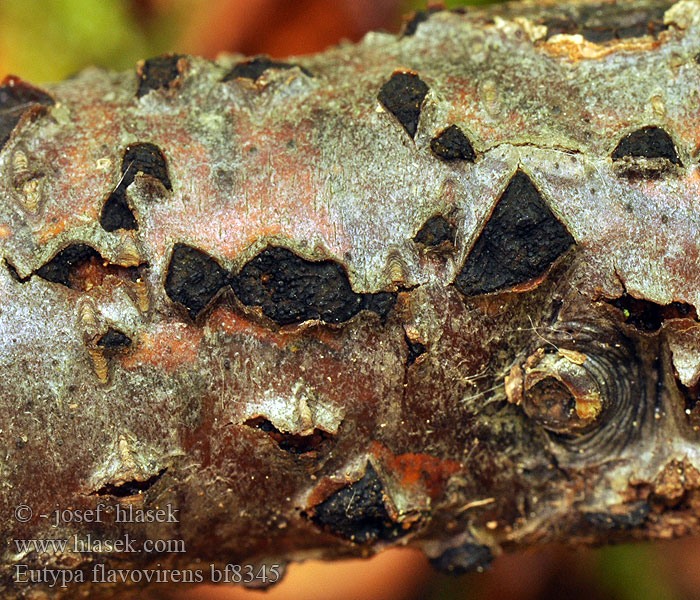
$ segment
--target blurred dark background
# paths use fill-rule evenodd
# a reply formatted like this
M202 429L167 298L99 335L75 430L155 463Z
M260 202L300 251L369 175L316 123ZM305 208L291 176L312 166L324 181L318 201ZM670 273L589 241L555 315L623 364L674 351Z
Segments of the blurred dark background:
M421 0L0 0L0 79L11 72L36 83L60 80L92 64L119 70L133 68L137 60L166 52L192 53L214 58L219 52L265 53L277 58L319 51L344 39L356 41L372 28L398 32L402 15L426 6ZM327 600L527 600L559 598L570 600L606 599L641 600L700 599L700 542L694 539L604 548L594 550L553 547L497 558L491 572L454 578L434 574L420 553L406 549L386 552L368 561L314 562L291 566L284 582L267 592L208 586L175 592L155 591L155 598L182 600ZM463 3L447 1L448 8Z

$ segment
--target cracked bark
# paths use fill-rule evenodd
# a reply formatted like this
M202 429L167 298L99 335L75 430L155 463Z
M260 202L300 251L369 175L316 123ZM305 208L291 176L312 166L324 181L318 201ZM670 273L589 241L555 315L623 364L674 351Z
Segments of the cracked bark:
M644 1L611 4L518 5L454 12L433 10L409 22L401 35L369 34L361 43L286 62L231 56L216 62L181 56L152 58L126 74L91 70L42 90L10 77L0 87L0 325L3 552L0 585L6 598L110 594L111 586L93 582L97 567L172 578L173 569L191 571L229 564L268 566L314 557L364 556L398 543L420 547L438 568L454 573L483 568L500 552L554 541L583 544L699 533L700 469L697 404L700 381L700 351L697 196L700 117L694 99L700 86L700 3ZM74 540L113 541L128 535L134 542L174 539L186 552L78 552ZM161 522L115 522L117 509L162 511L178 517ZM66 587L17 580L19 564L29 578L51 577L46 570L87 581ZM39 552L16 543L36 539L68 539L69 547ZM56 508L73 522L51 523Z

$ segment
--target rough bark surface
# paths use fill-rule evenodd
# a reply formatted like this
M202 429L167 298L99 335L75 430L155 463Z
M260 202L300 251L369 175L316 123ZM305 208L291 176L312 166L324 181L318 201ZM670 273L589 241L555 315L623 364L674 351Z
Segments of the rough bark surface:
M473 11L430 11L411 20L400 36L372 32L361 43L286 62L230 56L215 62L180 56L153 58L127 74L90 70L42 90L11 77L0 86L0 463L3 550L0 582L3 598L91 597L152 580L174 583L233 564L255 569L254 585L273 583L272 566L313 557L366 556L394 544L419 546L439 569L458 573L485 567L501 551L555 541L579 544L668 537L700 532L700 336L699 205L700 97L700 1L641 1L536 7L523 3ZM36 540L67 540L67 547L37 547ZM128 536L134 547L107 547ZM171 541L148 551L146 541Z

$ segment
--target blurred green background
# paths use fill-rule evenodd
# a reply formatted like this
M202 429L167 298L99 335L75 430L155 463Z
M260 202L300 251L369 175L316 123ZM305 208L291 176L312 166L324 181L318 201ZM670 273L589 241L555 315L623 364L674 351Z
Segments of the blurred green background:
M119 70L129 68L142 58L176 50L212 56L218 50L241 51L249 53L265 52L279 56L317 51L343 37L357 40L366 29L397 29L402 14L426 5L419 0L304 0L279 2L269 0L0 0L0 73L13 72L35 82L56 81L71 75L85 66L94 64ZM448 0L445 4L450 7L465 3Z
M426 7L422 0L0 0L0 79L11 72L36 83L60 80L91 64L119 70L132 68L139 59L171 51L215 57L219 52L264 53L277 57L318 51L343 39L357 40L370 29L399 30L402 14ZM176 599L250 598L255 599L292 598L381 599L449 600L453 599L520 600L549 598L642 600L649 599L700 599L700 542L693 540L586 550L551 548L497 559L491 572L454 579L433 574L418 553L391 553L360 566L322 565L292 567L291 583L283 583L268 594L203 586L194 591L184 591ZM451 0L444 3L450 8L464 3ZM364 585L359 594L351 584ZM362 576L375 576L362 584ZM169 591L161 597L174 598Z

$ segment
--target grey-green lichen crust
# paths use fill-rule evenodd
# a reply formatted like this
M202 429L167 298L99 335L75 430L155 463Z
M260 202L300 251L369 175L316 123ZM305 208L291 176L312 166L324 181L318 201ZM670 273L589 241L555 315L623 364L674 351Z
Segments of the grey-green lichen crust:
M362 555L398 543L420 546L439 568L456 571L481 567L502 550L552 541L595 542L697 533L700 468L696 406L700 376L699 274L700 1L524 5L460 12L432 11L397 35L370 33L359 43L284 62L228 56L216 62L177 56L154 59L125 74L92 69L40 91L14 78L0 89L0 321L0 427L3 533L2 583L7 598L107 593L105 586L61 589L17 583L17 564L88 573L95 563L146 568L191 568L208 563L271 564L322 556ZM184 540L186 553L21 552L14 540L86 536ZM63 523L57 529L39 515L59 509L90 510L98 505L178 508L177 522L113 523ZM35 511L28 523L11 516L20 504Z

